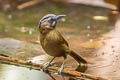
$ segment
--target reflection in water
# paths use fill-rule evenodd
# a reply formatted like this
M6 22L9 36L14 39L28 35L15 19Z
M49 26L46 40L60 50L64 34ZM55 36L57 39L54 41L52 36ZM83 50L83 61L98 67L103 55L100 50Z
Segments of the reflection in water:
M0 64L0 80L53 80L49 77L50 76L42 72L35 70L30 70L26 68L20 67L11 66L11 65Z

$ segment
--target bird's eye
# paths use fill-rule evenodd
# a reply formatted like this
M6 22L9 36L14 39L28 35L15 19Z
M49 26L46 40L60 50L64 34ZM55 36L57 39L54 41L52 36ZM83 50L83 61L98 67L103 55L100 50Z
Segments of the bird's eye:
M54 19L52 18L49 20L54 21Z

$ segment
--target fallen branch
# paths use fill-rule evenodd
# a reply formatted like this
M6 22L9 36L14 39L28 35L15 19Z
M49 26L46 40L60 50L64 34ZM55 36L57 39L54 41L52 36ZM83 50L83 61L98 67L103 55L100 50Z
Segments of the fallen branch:
M17 9L22 9L30 6L35 5L43 1L44 0L31 0L33 1L29 1L21 4L17 6Z
M41 67L42 69L44 65L40 64L36 64L31 62L29 62L22 60L18 60L14 58L10 58L2 56L0 56L1 63L4 63L12 65L23 66L31 67L33 69L40 70ZM109 80L107 79L95 76L89 74L83 73L77 71L64 69L62 72L64 74L76 77L89 78L87 79L98 80ZM58 71L59 68L57 67L48 67L48 70L53 71Z

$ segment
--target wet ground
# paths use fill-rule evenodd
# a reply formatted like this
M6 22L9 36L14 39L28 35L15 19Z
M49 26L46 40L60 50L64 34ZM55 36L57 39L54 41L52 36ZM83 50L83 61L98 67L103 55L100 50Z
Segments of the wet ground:
M94 63L96 64L93 64L97 67L91 67L92 69L90 70L94 71L92 73L96 75L103 76L107 78L110 78L112 80L118 80L120 79L119 75L120 77L120 74L118 74L120 71L119 63L120 61L119 62L120 53L119 55L120 49L119 51L120 47L120 31L119 33L120 27L120 19L119 17L115 25L115 29L114 29L109 33L105 35L104 34L104 38L105 38L107 39L103 39L102 42L102 43L105 45L99 48L99 49L95 51L96 55L96 58L94 58ZM95 71L92 70L94 69Z
M40 18L44 15L49 13L62 14L66 14L67 16L59 21L57 25L57 28L65 38L68 42L71 48L77 52L80 55L84 56L89 62L90 63L87 71L86 72L91 74L103 76L103 75L98 74L106 70L104 67L99 70L96 68L107 63L101 63L105 59L100 59L104 57L97 58L99 54L102 55L104 54L102 49L101 51L101 49L105 45L101 42L105 39L107 39L102 35L110 33L109 32L113 29L114 29L114 25L116 18L116 16L111 13L111 10L103 8L98 7L94 7L83 5L78 4L58 3L49 2L45 3L44 2L32 7L31 7L21 10L15 10L7 12L0 12L0 52L19 59L29 60L36 56L42 55L44 52L39 44L39 38L38 25ZM34 80L32 79L36 77L28 75L31 74L36 73L37 75L41 75L45 74L40 72L34 71L29 71L23 68L18 68L14 66L10 66L0 64L1 69L0 67L0 74L3 76L0 76L0 80L7 80L9 79L5 79L5 73L9 73L9 67L11 68L15 67L16 68L15 72L19 72L20 69L21 71L20 75L25 74L21 72L27 71L25 77L29 76L28 80ZM66 62L66 66L71 66L76 68L77 66L76 62L73 61L71 57L68 57L68 59ZM60 57L59 59L54 61L59 64L58 65L62 62ZM18 80L22 78L18 74L18 78L13 80ZM113 76L114 77L110 79L116 80L120 80L119 79ZM43 76L41 80L51 80L49 79L44 79ZM39 58L37 57L38 58L34 58L34 62L35 61ZM110 77L107 75L103 77L105 77L109 78ZM112 68L107 68L108 71ZM5 68L7 69L3 69L4 67L3 66L7 67ZM96 66L96 63L100 64ZM8 80L12 80L14 79L12 78ZM23 80L27 80L23 78L22 79ZM96 58L98 59L96 62ZM99 53L100 50L101 52Z

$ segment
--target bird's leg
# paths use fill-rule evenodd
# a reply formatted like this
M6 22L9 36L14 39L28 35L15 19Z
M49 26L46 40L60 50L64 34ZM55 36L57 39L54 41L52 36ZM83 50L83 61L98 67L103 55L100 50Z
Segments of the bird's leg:
M50 60L51 61L47 63L47 67L48 67L52 64L50 63L56 58L54 57Z
M64 60L59 70L58 69L58 74L61 75L63 68L64 70L64 65L66 58L66 57L65 55Z
M46 71L49 66L51 65L51 63L55 58L54 56L50 61L50 62L49 62L43 67L43 71Z
M62 71L64 68L64 64L66 60L66 57L68 56L64 56L64 60L59 70L58 69L58 74L61 78L61 80L65 80L63 74L62 76Z
M61 73L64 67L64 64L65 60L64 60L59 70L58 69L58 74L61 75Z

